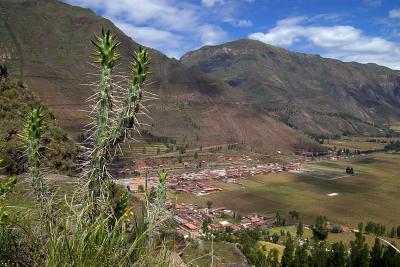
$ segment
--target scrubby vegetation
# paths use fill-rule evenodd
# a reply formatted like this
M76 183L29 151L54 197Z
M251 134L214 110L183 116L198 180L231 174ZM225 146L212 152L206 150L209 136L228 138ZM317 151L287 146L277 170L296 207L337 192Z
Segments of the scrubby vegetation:
M43 108L34 104L24 106L24 118L22 127L17 123L13 126L21 128L15 136L17 147L26 160L27 169L36 201L35 207L24 210L24 214L20 213L16 207L0 202L0 266L170 266L169 252L163 242L165 234L168 230L169 214L165 209L167 173L159 172L159 186L155 188L151 199L145 192L145 199L142 204L142 212L134 212L128 204L129 194L114 185L107 170L108 164L118 152L118 146L130 137L132 130L137 130L140 126L137 115L147 110L141 103L146 94L143 90L144 82L149 72L148 68L150 61L146 49L141 49L133 54L130 77L118 82L113 75L113 69L120 56L116 51L118 43L112 33L103 30L93 43L96 48L96 62L100 70L99 81L93 84L97 91L93 98L93 122L90 135L86 141L83 163L81 167L83 171L73 195L66 195L64 203L54 195L54 189L42 173L48 159L42 151L49 149L47 139L52 127L52 116ZM15 184L15 177L1 184L0 197L9 192ZM6 89L5 93L17 98L16 89Z
M0 119L1 123L0 132L0 154L3 160L1 167L3 167L3 172L18 174L25 172L27 169L27 160L19 136L21 133L23 121L26 114L30 112L33 108L40 105L39 101L32 93L22 82L10 79L0 79ZM43 112L47 114L47 121L48 127L43 137L43 141L46 145L41 148L43 167L58 171L62 173L72 175L76 173L76 167L74 163L79 153L78 149L67 134L60 128L52 112L43 107Z

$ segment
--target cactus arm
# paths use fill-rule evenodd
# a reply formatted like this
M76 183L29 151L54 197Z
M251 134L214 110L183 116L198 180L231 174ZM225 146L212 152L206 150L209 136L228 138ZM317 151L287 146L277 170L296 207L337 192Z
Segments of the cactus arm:
M148 71L151 60L149 59L147 50L140 47L139 51L135 52L132 56L133 60L131 64L131 81L129 87L120 112L117 118L117 122L111 133L110 139L110 144L114 145L122 141L126 135L126 131L131 128L137 127L137 115L140 110L140 102L143 97L142 86L148 75L150 71Z

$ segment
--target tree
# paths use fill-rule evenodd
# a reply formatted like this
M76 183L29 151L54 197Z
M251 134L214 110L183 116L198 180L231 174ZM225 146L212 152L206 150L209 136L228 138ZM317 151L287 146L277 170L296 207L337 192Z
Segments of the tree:
M370 253L370 262L369 266L372 267L378 267L382 266L382 257L383 251L382 246L379 239L377 238L375 238L375 242L373 247Z
M209 200L208 200L206 204L208 209L211 209L213 202Z
M313 237L319 240L324 240L326 239L328 235L327 224L327 218L324 216L318 216L316 220L316 222L313 228Z
M194 154L194 159L198 159L198 155L197 150Z
M346 248L342 242L338 243L336 243L332 244L331 249L331 251L328 260L328 266L331 267L345 267L347 263L347 260L348 256Z
M302 224L301 220L297 226L296 235L301 238L303 236L304 232L303 222Z
M389 267L396 266L400 266L400 253L397 252L393 247L389 246L384 250L384 252L382 258L382 264L381 266ZM392 243L392 245L396 245L394 244Z
M294 243L292 237L289 235L285 244L285 248L283 253L281 263L282 263L282 267L291 267L293 263L293 256L295 249Z
M290 215L292 219L299 220L299 212L298 212L295 210L291 211L289 211L289 215Z
M309 266L309 261L308 257L307 246L305 245L301 246L297 246L296 249L294 259L292 266L295 267L300 267Z
M351 241L350 244L350 267L368 267L369 265L369 251L368 246L365 242L365 238L363 235L363 225L361 222L357 233L355 233L356 239L355 241Z
M281 224L281 218L280 213L277 209L275 217L276 219L276 224L279 225Z
M395 238L397 234L396 228L394 227L392 227L390 235L391 238Z
M325 242L324 241L322 242L318 242L314 245L314 249L312 249L311 254L310 260L311 266L328 266L328 258L329 258L327 246Z
M279 234L275 233L272 235L272 242L276 244L278 243L280 238Z

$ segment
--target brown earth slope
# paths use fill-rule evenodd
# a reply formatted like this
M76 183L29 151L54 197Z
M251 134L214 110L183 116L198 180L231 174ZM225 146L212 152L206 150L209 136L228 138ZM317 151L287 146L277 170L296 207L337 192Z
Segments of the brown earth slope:
M381 134L388 129L390 121L398 121L400 117L400 72L374 64L363 64L352 62L345 63L338 60L323 58L319 56L293 52L253 40L239 40L215 46L206 46L198 50L190 52L183 56L180 60L193 70L197 70L222 80L240 92L246 94L248 102L279 117L282 121L296 128L309 133L330 135L346 133L372 135Z
M121 44L119 51L123 56L119 66L126 66L131 52L139 46L109 21L96 15L90 10L72 6L53 0L0 0L0 57L9 67L12 74L20 76L49 107L54 110L62 126L72 134L78 134L87 122L86 113L82 110L87 110L88 106L85 100L92 93L90 87L83 85L94 79L89 74L97 71L89 63L92 47L89 40L103 27L117 33ZM185 66L177 60L169 58L157 51L151 49L152 71L150 91L159 95L160 100L154 103L151 108L154 120L146 122L151 126L149 130L155 135L170 137L180 140L199 140L204 144L219 144L229 142L242 142L260 150L273 151L278 150L293 151L294 147L314 145L308 138L268 116L266 112L258 110L246 104L244 95L223 82ZM117 71L125 72L128 70L121 67Z

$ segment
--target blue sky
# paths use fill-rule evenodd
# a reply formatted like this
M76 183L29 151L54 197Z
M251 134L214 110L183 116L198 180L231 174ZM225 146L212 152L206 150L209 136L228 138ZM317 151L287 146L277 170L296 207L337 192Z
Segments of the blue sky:
M74 5L90 8L98 14L111 20L128 35L141 44L160 50L169 56L179 58L188 51L196 49L204 45L212 45L243 38L249 38L286 48L290 50L321 55L346 61L355 61L363 63L375 63L396 69L400 69L400 0L263 0L189 0L183 1L159 0L62 0Z

